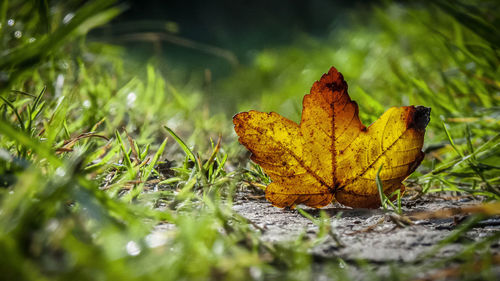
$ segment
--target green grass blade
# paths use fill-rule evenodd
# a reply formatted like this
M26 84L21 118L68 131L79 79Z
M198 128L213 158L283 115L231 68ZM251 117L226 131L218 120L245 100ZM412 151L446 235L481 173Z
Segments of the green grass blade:
M189 158L189 159L195 163L198 163L194 154L184 142L168 127L167 126L163 126L167 131L174 139L180 146L185 153Z
M163 153L167 143L168 138L165 138L165 139L160 146L158 150L155 154L152 160L147 166L143 172L141 179L143 182L147 180L150 176L151 175L153 170L159 159Z
M10 124L0 119L0 132L4 135L15 141L19 144L21 144L33 150L42 157L47 159L50 163L56 167L60 166L63 162L53 154L51 148L46 146L44 143L41 143L31 137L24 132L20 131L15 128Z
M381 170L383 166L383 163L379 168L376 175L376 182L377 188L380 198L381 205L385 211L387 209L387 205L386 203L387 199L383 191L383 186L379 175Z
M23 120L23 119L19 114L15 106L9 101L5 98L1 96L0 95L0 99L2 99L7 106L10 107L13 112L16 116L17 119L20 126L23 131L25 130L25 126Z
M126 166L129 171L133 169L132 161L131 160L128 152L125 147L125 145L123 141L119 132L117 131L115 131L115 135L117 139L123 154L123 158Z
M464 158L464 156L463 154L458 148L455 144L447 127L444 121L442 121L442 126L445 132L449 142L452 147L457 153L462 158Z

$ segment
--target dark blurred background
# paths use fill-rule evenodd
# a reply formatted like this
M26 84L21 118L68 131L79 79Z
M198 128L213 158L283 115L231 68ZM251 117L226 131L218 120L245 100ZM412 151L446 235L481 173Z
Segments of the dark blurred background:
M321 38L340 27L346 27L349 23L349 11L356 10L357 14L369 10L369 5L375 5L380 1L339 1L317 0L306 1L294 0L289 1L243 0L195 1L162 1L144 0L142 1L123 1L122 5L127 9L109 25L93 32L94 37L126 45L132 56L139 60L146 60L152 55L165 56L173 65L197 69L210 68L215 76L226 74L231 71L231 67L241 63L245 64L252 59L255 52L261 49L291 43L300 33Z

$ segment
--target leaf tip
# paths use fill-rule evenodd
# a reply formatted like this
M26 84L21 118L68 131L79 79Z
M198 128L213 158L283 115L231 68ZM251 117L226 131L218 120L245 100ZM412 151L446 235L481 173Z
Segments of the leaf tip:
M426 107L422 106L415 106L414 109L412 117L409 121L408 127L410 127L414 128L418 130L425 130L426 127L430 121L430 116L431 108Z

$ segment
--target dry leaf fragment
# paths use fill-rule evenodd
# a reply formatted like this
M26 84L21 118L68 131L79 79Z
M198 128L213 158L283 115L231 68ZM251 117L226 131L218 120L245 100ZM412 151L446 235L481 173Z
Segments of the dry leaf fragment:
M342 74L332 67L329 72L313 84L310 94L306 95L303 100L303 110L300 125L273 112L267 113L252 111L239 113L233 117L234 128L239 137L239 142L249 149L252 153L251 159L262 167L273 181L266 189L266 198L276 207L292 207L298 204L319 208L327 205L335 199L346 206L373 208L380 206L380 201L375 181L378 168L383 165L380 177L387 195L398 189L404 191L403 180L417 168L425 154L421 151L426 126L429 122L430 108L419 106L393 107L388 110L375 122L367 128L361 123L358 114L358 105L350 99Z

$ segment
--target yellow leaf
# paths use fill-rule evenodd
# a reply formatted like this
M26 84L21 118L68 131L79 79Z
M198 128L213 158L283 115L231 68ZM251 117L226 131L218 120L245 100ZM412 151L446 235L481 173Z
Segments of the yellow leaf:
M350 99L342 74L333 68L313 85L310 93L303 98L303 110L300 125L273 112L267 113L252 111L239 113L233 117L236 132L239 136L239 142L248 148L252 153L251 159L262 167L273 181L266 189L266 198L276 207L293 207L298 204L319 208L327 205L335 199L346 206L372 208L380 207L380 199L375 181L378 168L383 165L380 175L385 194L389 195L397 189L404 191L403 180L417 168L425 154L421 151L426 126L429 122L430 108L419 106L393 107L386 111L377 121L367 128L361 122L358 115L358 105Z

